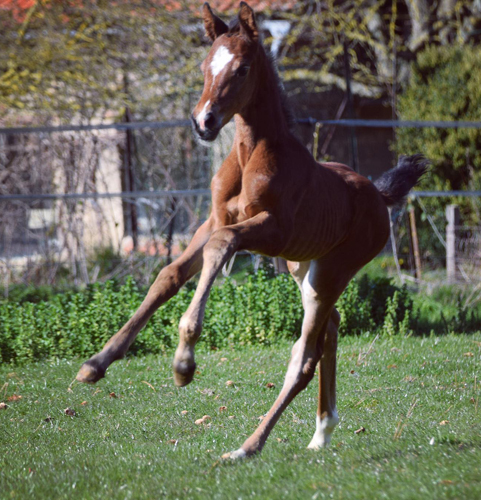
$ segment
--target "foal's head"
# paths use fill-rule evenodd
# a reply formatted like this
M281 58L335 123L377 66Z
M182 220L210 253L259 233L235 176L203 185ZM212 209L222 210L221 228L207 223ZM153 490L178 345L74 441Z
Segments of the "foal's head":
M204 89L201 97L192 114L192 120L195 131L202 140L213 141L217 136L221 128L237 113L241 111L248 104L254 91L256 79L256 70L254 62L259 47L258 38L258 32L253 11L245 2L241 2L237 21L229 27L219 18L215 16L206 2L203 7L203 16L206 33L213 43L207 58L203 61L201 68L204 74Z

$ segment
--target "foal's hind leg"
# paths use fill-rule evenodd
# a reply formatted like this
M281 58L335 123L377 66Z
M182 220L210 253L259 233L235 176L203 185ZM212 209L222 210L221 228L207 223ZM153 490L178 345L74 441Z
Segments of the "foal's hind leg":
M332 432L339 421L336 406L336 357L337 351L338 329L340 317L336 309L333 309L327 328L323 353L319 365L319 396L316 423L316 432L307 448L316 449L330 445Z
M328 445L330 441L332 433L339 420L336 408L336 361L338 329L340 317L336 309L333 309L328 324L325 336L325 341L322 356L319 362L319 396L316 423L316 432L308 447L312 449L317 449ZM303 296L303 288L302 283L307 273L310 263L308 262L288 262L288 267L291 274L298 285ZM305 304L304 296L302 297L303 305Z
M241 458L261 451L272 429L284 410L299 392L306 387L314 375L316 364L320 360L324 347L324 337L334 304L349 280L347 276L334 279L335 269L325 266L320 261L311 261L309 270L302 281L302 288L303 302L305 311L301 335L298 341L294 344L283 387L278 397L268 413L254 433L243 444L241 448L224 456L224 458Z
M82 365L76 377L78 381L93 383L104 377L106 370L111 363L123 357L139 332L159 306L177 293L183 284L199 271L202 266L202 250L209 238L212 230L211 220L209 219L198 229L189 245L181 256L171 264L162 269L139 308L133 316L106 344L100 353L96 354Z

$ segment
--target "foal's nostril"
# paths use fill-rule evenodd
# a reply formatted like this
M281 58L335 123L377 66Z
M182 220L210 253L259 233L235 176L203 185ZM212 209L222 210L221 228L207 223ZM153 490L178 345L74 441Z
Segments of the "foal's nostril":
M204 123L206 129L211 129L215 126L216 120L214 114L211 112L210 112L205 116Z

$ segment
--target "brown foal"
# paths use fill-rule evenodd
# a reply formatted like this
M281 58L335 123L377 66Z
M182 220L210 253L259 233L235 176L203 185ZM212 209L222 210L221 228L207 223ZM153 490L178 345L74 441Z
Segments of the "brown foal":
M420 155L401 158L398 166L386 173L374 184L345 165L333 163L317 163L291 131L291 123L276 72L260 42L253 10L242 1L237 21L229 26L213 14L208 4L202 8L206 33L214 44L201 66L205 81L203 93L192 115L195 132L204 141L213 141L221 128L235 116L236 133L232 150L212 181L212 213L208 220L199 228L187 249L178 259L161 271L138 310L122 329L112 337L102 350L82 365L76 379L83 382L95 382L104 376L107 368L112 362L123 357L138 333L158 307L172 297L186 281L202 270L194 297L179 324L180 339L173 363L175 385L183 386L191 382L195 373L194 348L201 332L206 302L217 274L225 263L239 250L247 250L269 256L281 256L289 261L289 270L299 286L305 313L300 337L294 344L283 387L273 406L257 429L238 450L223 456L233 458L245 457L260 451L273 427L289 403L311 380L319 362L319 399L315 433L309 447L316 449L329 444L333 430L338 421L336 406L336 356L339 315L333 306L353 276L385 246L389 233L389 219L387 207L401 202L427 168L427 161Z

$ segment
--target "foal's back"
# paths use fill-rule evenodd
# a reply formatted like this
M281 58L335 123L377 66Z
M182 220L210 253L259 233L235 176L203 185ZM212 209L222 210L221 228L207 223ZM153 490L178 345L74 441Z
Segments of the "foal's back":
M247 163L241 168L229 159L219 173L219 178L213 183L218 184L220 178L229 183L236 177L233 172L237 172L237 182L239 193L235 198L239 214L245 213L247 207L252 217L256 211L270 210L276 214L283 225L283 231L290 235L281 255L289 260L298 261L317 259L332 251L354 231L359 231L371 236L365 246L370 254L373 245L378 252L384 245L388 236L388 214L386 206L380 193L370 181L343 164L330 162L318 163L294 135L290 134L282 141L272 144L267 141L260 141Z

